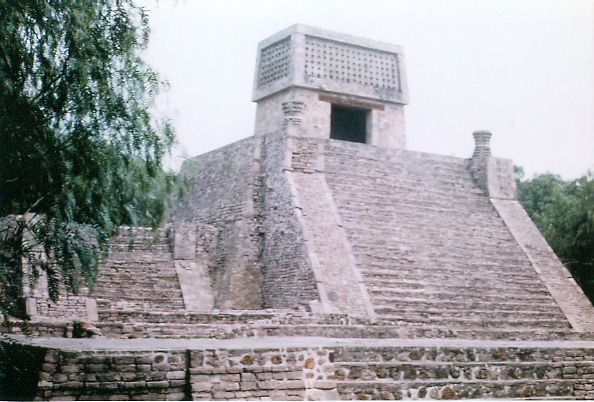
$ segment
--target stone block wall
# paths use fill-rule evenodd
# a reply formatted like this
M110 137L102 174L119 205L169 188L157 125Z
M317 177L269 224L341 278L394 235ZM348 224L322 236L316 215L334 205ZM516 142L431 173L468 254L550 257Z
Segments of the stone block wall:
M186 351L173 351L167 350L146 352L120 351L87 351L83 352L71 351L47 350L39 372L36 400L186 400Z
M35 319L41 317L53 319L72 319L97 320L95 300L88 297L88 289L82 287L76 295L69 292L62 285L60 291L61 297L55 302L50 299L49 295L47 273L40 268L35 276L26 258L15 259L10 270L4 274L0 284L0 294L1 302L7 313L17 317L30 318ZM18 229L18 225L23 225L25 220L36 220L40 219L37 215L29 214L22 216L11 216L0 218L0 242L7 242L11 241L35 244L34 234L29 229ZM42 258L46 257L37 244L32 251L38 254ZM17 222L23 219L23 223Z
M264 98L258 102L256 115L255 136L261 136L273 133L286 126L295 126L299 131L301 136L322 139L329 139L331 130L331 112L332 104L348 107L353 107L368 110L367 129L367 144L388 148L406 148L406 140L404 129L405 120L403 106L395 104L381 104L367 100L349 96L325 95L318 92L302 88L290 88L276 94L269 98Z
M291 154L288 149L288 141L281 131L265 137L262 166L264 173L263 181L264 189L262 230L264 234L263 252L262 256L264 281L263 285L264 307L273 308L293 307L308 303L319 298L314 274L307 256L302 229L299 222L290 184L285 171L291 164Z
M0 397L4 399L9 396L19 399L54 400L237 400L253 399L272 400L338 399L336 384L327 380L334 374L334 368L330 359L331 352L322 348L270 349L254 349L152 350L134 351L110 350L74 351L51 349L13 343L2 343L3 348L6 344L14 358L10 362L12 369L0 384ZM28 385L26 389L15 384ZM20 361L18 357L29 357Z
M40 318L67 319L77 319L85 321L97 321L96 308L96 302L91 298L75 295L62 295L57 302L53 302L47 297L38 297L34 299L35 307L35 313L30 316L34 318ZM93 311L90 315L89 310Z
M175 261L175 269L184 301L185 311L205 311L212 310L214 302L211 280L208 269L213 266L213 259L215 252L218 233L217 227L193 221L188 223L180 223L175 226L173 232L173 257Z
M266 39L259 44L253 98L258 104L256 116L256 136L270 133L289 123L302 129L302 136L324 139L330 138L331 116L331 104L368 110L367 133L367 143L388 148L400 148L405 146L404 116L403 107L408 101L408 93L402 49L397 46L297 24Z
M324 174L324 146L329 141L290 137L289 142L289 152L291 152L291 165L287 175L293 191L299 219L303 231L306 248L308 253L307 257L312 265L320 296L319 312L328 314L339 312L373 318L375 314L360 272L356 267L352 249L344 229L339 212Z
M259 140L251 137L189 160L182 166L181 175L191 180L192 184L187 198L176 208L169 213L175 222L197 221L214 226L218 231L218 242L209 271L213 287L214 308L260 308L262 304L261 285L261 269L258 257L260 253L260 239L258 217L256 207L259 196Z

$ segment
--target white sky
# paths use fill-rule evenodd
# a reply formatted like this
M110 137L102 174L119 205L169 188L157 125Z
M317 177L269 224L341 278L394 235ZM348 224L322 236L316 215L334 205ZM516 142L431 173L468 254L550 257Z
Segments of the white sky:
M173 118L179 141L169 164L176 169L181 164L182 156L195 156L254 134L255 105L251 100L257 42L297 22L404 46L411 104L405 107L408 149L469 158L473 149L472 131L485 128L493 132L492 149L495 156L510 158L530 175L549 171L572 179L594 168L594 0L523 1L435 0L207 0L145 0L143 4L149 10L152 34L146 58L172 86L160 100L160 108Z

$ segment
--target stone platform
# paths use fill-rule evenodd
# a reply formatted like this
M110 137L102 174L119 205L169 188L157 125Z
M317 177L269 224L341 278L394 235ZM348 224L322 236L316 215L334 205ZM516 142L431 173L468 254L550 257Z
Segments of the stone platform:
M34 399L83 400L110 399L150 400L253 399L299 400L356 399L426 399L493 398L590 399L594 397L594 341L495 341L451 339L380 339L305 337L277 337L230 339L72 339L11 335L4 340L16 359L27 357L20 361L21 373L32 374L36 369L40 380Z

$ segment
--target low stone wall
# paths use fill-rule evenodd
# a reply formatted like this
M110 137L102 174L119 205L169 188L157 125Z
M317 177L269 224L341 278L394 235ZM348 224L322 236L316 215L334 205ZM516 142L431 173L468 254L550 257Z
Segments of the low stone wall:
M461 347L457 346L416 346L385 348L337 348L334 357L336 369L335 375L338 385L338 391L343 399L367 400L372 399L476 399L483 398L592 399L594 395L594 349L581 347L532 346L518 347L490 345L486 343L482 346Z
M534 342L518 343L433 340L414 341L376 340L377 346L365 346L359 341L314 343L304 341L303 347L263 347L252 341L251 347L241 348L242 343L234 340L226 349L221 343L205 342L211 347L194 347L189 342L179 349L166 348L167 343L147 340L147 350L119 347L108 349L86 350L82 343L65 343L71 350L61 350L13 342L2 342L3 364L0 379L0 398L51 400L208 400L268 399L281 400L387 399L544 398L594 399L594 348L591 343ZM86 343L100 347L102 342Z
M50 349L12 343L3 343L2 347L13 357L9 362L14 367L4 382L0 399L9 398L43 400L184 400L243 399L303 400L307 398L337 399L334 383L326 381L335 372L329 356L331 352L322 348L239 350L168 350L134 351L103 350L99 351L70 351ZM36 359L23 359L24 354L34 355ZM27 385L26 389L19 385Z
M497 340L594 340L594 333L567 331L524 331L502 330L452 330L439 328L390 325L334 321L329 319L307 320L302 318L291 321L266 320L249 322L245 321L178 323L156 322L106 322L94 323L102 332L103 337L124 339L145 338L166 338L181 339L204 338L219 339L275 337L284 336L300 336L333 338L400 339L472 339ZM71 338L73 331L73 321L50 322L38 321L8 321L0 324L0 333L48 337Z

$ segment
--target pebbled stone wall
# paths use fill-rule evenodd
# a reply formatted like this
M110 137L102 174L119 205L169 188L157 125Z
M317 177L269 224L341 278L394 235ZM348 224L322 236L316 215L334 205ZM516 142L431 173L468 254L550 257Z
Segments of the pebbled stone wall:
M333 366L329 356L331 352L320 348L294 349L242 350L220 350L190 351L191 360L190 377L192 400L214 400L218 399L229 400L261 399L286 400L317 400L338 399L335 383L325 380L333 374Z
M14 368L0 379L0 397L41 400L236 400L242 399L279 400L463 399L489 398L594 399L594 351L590 343L573 343L547 342L515 344L464 341L460 343L421 339L416 345L409 340L390 346L310 346L241 348L233 347L126 350L115 349L73 350L52 349L21 343L2 341L3 350L11 349ZM28 388L20 386L10 388L11 384L29 384Z
M483 345L485 346L466 347L444 346L421 347L417 346L390 348L337 348L334 353L335 377L342 400L401 399L492 399L498 398L575 399L589 399L594 397L594 388L591 380L594 375L593 350L589 348L561 348L542 346L510 347Z

